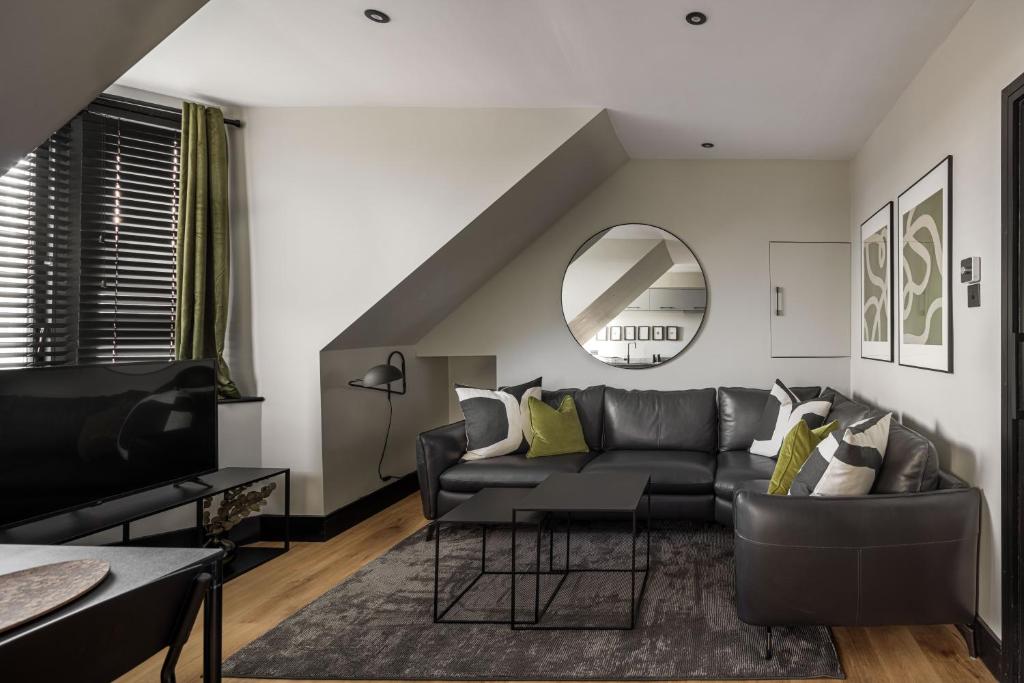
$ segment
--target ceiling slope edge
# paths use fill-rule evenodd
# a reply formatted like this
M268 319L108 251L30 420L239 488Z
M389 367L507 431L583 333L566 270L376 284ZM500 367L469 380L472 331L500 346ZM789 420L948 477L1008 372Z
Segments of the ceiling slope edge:
M628 157L613 128L606 110L602 110L591 119L383 297L325 347L324 351L385 346L413 345L450 314L498 271L517 256L571 208L591 192L627 161Z
M205 4L207 0L178 0L174 2L140 2L136 0L109 0L105 2L58 2L50 0L5 3L0 29L0 105L4 113L0 134L0 176L39 145L127 71Z

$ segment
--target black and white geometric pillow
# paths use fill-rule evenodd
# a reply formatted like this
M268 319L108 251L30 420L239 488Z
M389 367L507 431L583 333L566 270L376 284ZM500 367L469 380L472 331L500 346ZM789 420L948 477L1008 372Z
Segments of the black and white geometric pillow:
M784 438L788 431L789 419L793 408L799 401L795 394L784 385L780 380L776 379L773 385L756 429L754 439L749 449L751 453L772 457L777 457Z
M525 426L523 417L524 407L528 416L528 397L541 398L540 378L526 384L497 390L480 389L456 384L455 388L465 420L467 439L467 452L462 459L470 461L527 451L534 435L528 419Z
M531 414L529 408L529 398L542 399L542 378L538 377L534 380L520 385L503 387L499 387L498 391L509 393L519 401L523 438L519 446L513 453L522 454L527 453L533 439L533 433Z
M830 434L816 447L791 484L789 495L838 496L869 494L884 459L892 417L891 412L880 416L870 417L853 424L844 433L841 441L837 439L835 433Z

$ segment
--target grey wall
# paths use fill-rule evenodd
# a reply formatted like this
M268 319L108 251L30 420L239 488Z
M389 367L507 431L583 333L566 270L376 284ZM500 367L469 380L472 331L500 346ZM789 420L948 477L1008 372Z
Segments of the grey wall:
M1000 206L1000 91L1024 71L1024 45L1019 32L1024 23L1024 4L1014 0L978 0L924 66L854 159L851 166L851 239L859 240L859 224L908 187L946 155L953 154L953 219L951 237L954 269L961 258L980 255L982 263L982 307L966 308L966 287L954 279L952 315L954 330L954 374L939 373L854 357L851 366L851 383L854 394L898 412L904 422L932 438L938 447L943 466L984 490L979 613L996 634L1001 634L1000 529L1000 384L1001 231ZM853 249L853 349L860 348L860 249Z
M24 0L3 2L0 32L0 107L3 112L3 124L0 128L0 174L38 145L126 71L204 4L207 0L179 0L160 2L140 2L136 0L108 0L84 2L65 0Z
M371 367L385 362L393 347L349 350L327 350L321 353L323 449L324 505L326 511L333 511L364 496L385 485L378 478L376 469L384 439L387 421L387 401L385 393L350 387L347 381L359 378ZM443 358L417 358L413 347L397 347L407 358L407 394L393 396L393 423L383 466L384 475L402 476L415 470L415 440L418 433L446 423L448 416L447 392L448 362Z
M770 240L849 240L848 163L840 162L780 161L631 161L588 196L416 345L421 355L496 355L498 383L517 383L543 374L545 387L576 386L605 383L613 386L663 389L726 385L767 386L777 377L794 384L829 384L845 390L849 383L849 359L773 359L769 357L769 319L768 244ZM613 225L633 222L657 225L675 233L689 245L703 266L709 293L709 308L703 328L696 340L680 357L663 366L645 371L611 368L585 354L570 336L560 306L562 274L577 248L598 231Z

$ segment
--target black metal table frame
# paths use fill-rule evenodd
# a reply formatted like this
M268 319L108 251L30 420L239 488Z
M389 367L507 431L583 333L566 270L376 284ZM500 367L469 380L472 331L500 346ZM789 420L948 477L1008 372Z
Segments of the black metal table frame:
M510 598L510 625L513 630L634 630L639 611L646 588L651 562L650 558L652 517L650 483L649 479L643 494L647 500L645 566L641 568L636 567L637 539L637 522L640 503L631 511L631 537L632 547L630 568L570 567L570 549L572 514L601 512L592 508L582 508L571 510L561 509L557 511L566 513L566 565L561 579L547 602L543 611L538 610L540 591L540 575L552 573L553 529L549 540L552 546L549 550L549 572L542 572L540 566L540 533L538 529L538 548L534 573L536 578L535 599L535 618L533 622L516 621L515 616L515 577L517 572L512 572ZM630 618L628 625L588 625L574 626L542 625L538 623L557 594L568 573L631 573ZM516 553L517 514L522 512L545 513L545 519L555 513L550 510L514 507L512 514L512 556L514 564ZM636 588L637 572L644 574L638 595Z
M488 570L486 564L487 536L488 528L499 524L481 523L481 558L480 571L450 602L443 610L439 610L440 541L443 522L439 520L435 523L434 534L434 568L433 619L434 623L452 624L497 624L512 625L512 620L456 619L448 619L444 618L477 583L480 579L487 575L511 576L514 591L514 575L538 575L538 583L540 574L560 576L559 582L541 610L539 602L539 590L535 601L534 616L532 623L537 624L551 603L568 574L564 571L554 571L551 566L552 562L553 540L554 530L549 528L549 570L540 573L536 570L515 571L514 558L513 553L513 570ZM537 565L539 569L542 543L542 532L546 525L547 515L537 522ZM462 526L475 526L467 522L447 522L447 524ZM566 567L568 565L568 537L567 539Z

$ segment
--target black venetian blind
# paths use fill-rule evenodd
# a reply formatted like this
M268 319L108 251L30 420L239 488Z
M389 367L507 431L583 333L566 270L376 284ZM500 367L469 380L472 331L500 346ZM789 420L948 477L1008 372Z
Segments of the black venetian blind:
M119 113L100 98L0 179L0 366L164 360L174 357L176 216L178 200L179 132L173 123L136 113Z

